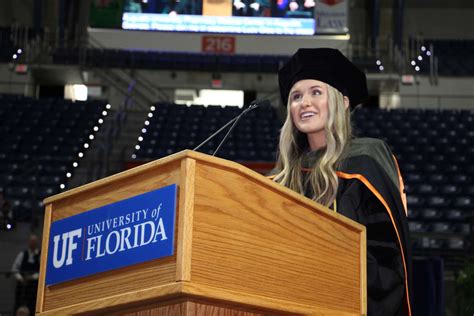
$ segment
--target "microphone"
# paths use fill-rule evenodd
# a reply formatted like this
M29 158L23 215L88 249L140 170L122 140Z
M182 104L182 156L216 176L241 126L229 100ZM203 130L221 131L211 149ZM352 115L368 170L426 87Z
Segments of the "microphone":
M218 146L213 153L212 156L215 156L218 151L226 140L240 119L242 117L249 112L261 106L270 106L270 101L266 99L262 100L255 100L250 103L250 105L239 114L228 122L223 126L211 135L196 147L192 150L196 151L217 135L226 128L230 125L231 126L224 137L221 141Z

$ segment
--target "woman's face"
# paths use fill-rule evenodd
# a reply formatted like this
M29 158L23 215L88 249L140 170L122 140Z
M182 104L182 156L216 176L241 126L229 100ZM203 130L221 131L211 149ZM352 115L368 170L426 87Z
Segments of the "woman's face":
M293 86L289 95L289 103L292 120L296 128L301 132L307 134L311 146L311 139L325 142L325 126L328 120L329 113L328 110L328 91L327 84L318 80L308 79L297 81Z

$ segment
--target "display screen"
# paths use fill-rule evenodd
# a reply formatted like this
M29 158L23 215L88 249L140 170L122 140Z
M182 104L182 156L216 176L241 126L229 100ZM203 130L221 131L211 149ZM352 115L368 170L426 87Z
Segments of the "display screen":
M129 30L142 30L215 33L250 34L289 35L315 35L315 12L316 4L315 0L125 0L122 19L122 28Z

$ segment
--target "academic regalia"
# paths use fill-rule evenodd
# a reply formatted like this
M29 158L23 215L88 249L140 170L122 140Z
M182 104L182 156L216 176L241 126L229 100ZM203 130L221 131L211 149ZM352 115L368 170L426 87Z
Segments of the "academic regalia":
M410 278L411 264L405 199L402 182L396 161L386 143L378 139L366 138L359 138L351 141L345 153L340 167L337 172L339 182L335 204L331 208L337 207L337 212L366 226L367 238L367 277L368 315L411 315L410 298ZM316 159L320 156L320 152L308 152L303 161L303 173L307 176ZM311 198L313 194L309 185L306 185L306 195Z
M366 138L352 139L347 145L336 171L339 182L334 207L337 212L366 226L367 240L367 280L368 316L411 315L410 295L411 291L410 281L411 265L406 208L406 202L403 185L396 161L386 144L381 140ZM348 98L351 109L369 98L365 73L358 68L338 50L328 48L302 49L298 50L279 71L279 84L282 104L287 105L290 91L294 84L301 80L310 79L321 81L333 87ZM305 153L302 171L306 177L320 155L321 151ZM305 195L312 198L313 194L311 185L305 184Z

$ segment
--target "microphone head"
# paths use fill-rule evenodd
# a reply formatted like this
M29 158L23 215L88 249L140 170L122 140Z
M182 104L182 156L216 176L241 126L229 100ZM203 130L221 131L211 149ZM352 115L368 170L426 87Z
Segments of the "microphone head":
M267 99L262 99L264 100L255 100L250 104L249 108L253 108L252 109L259 107L264 106L264 107L271 106L271 102Z

